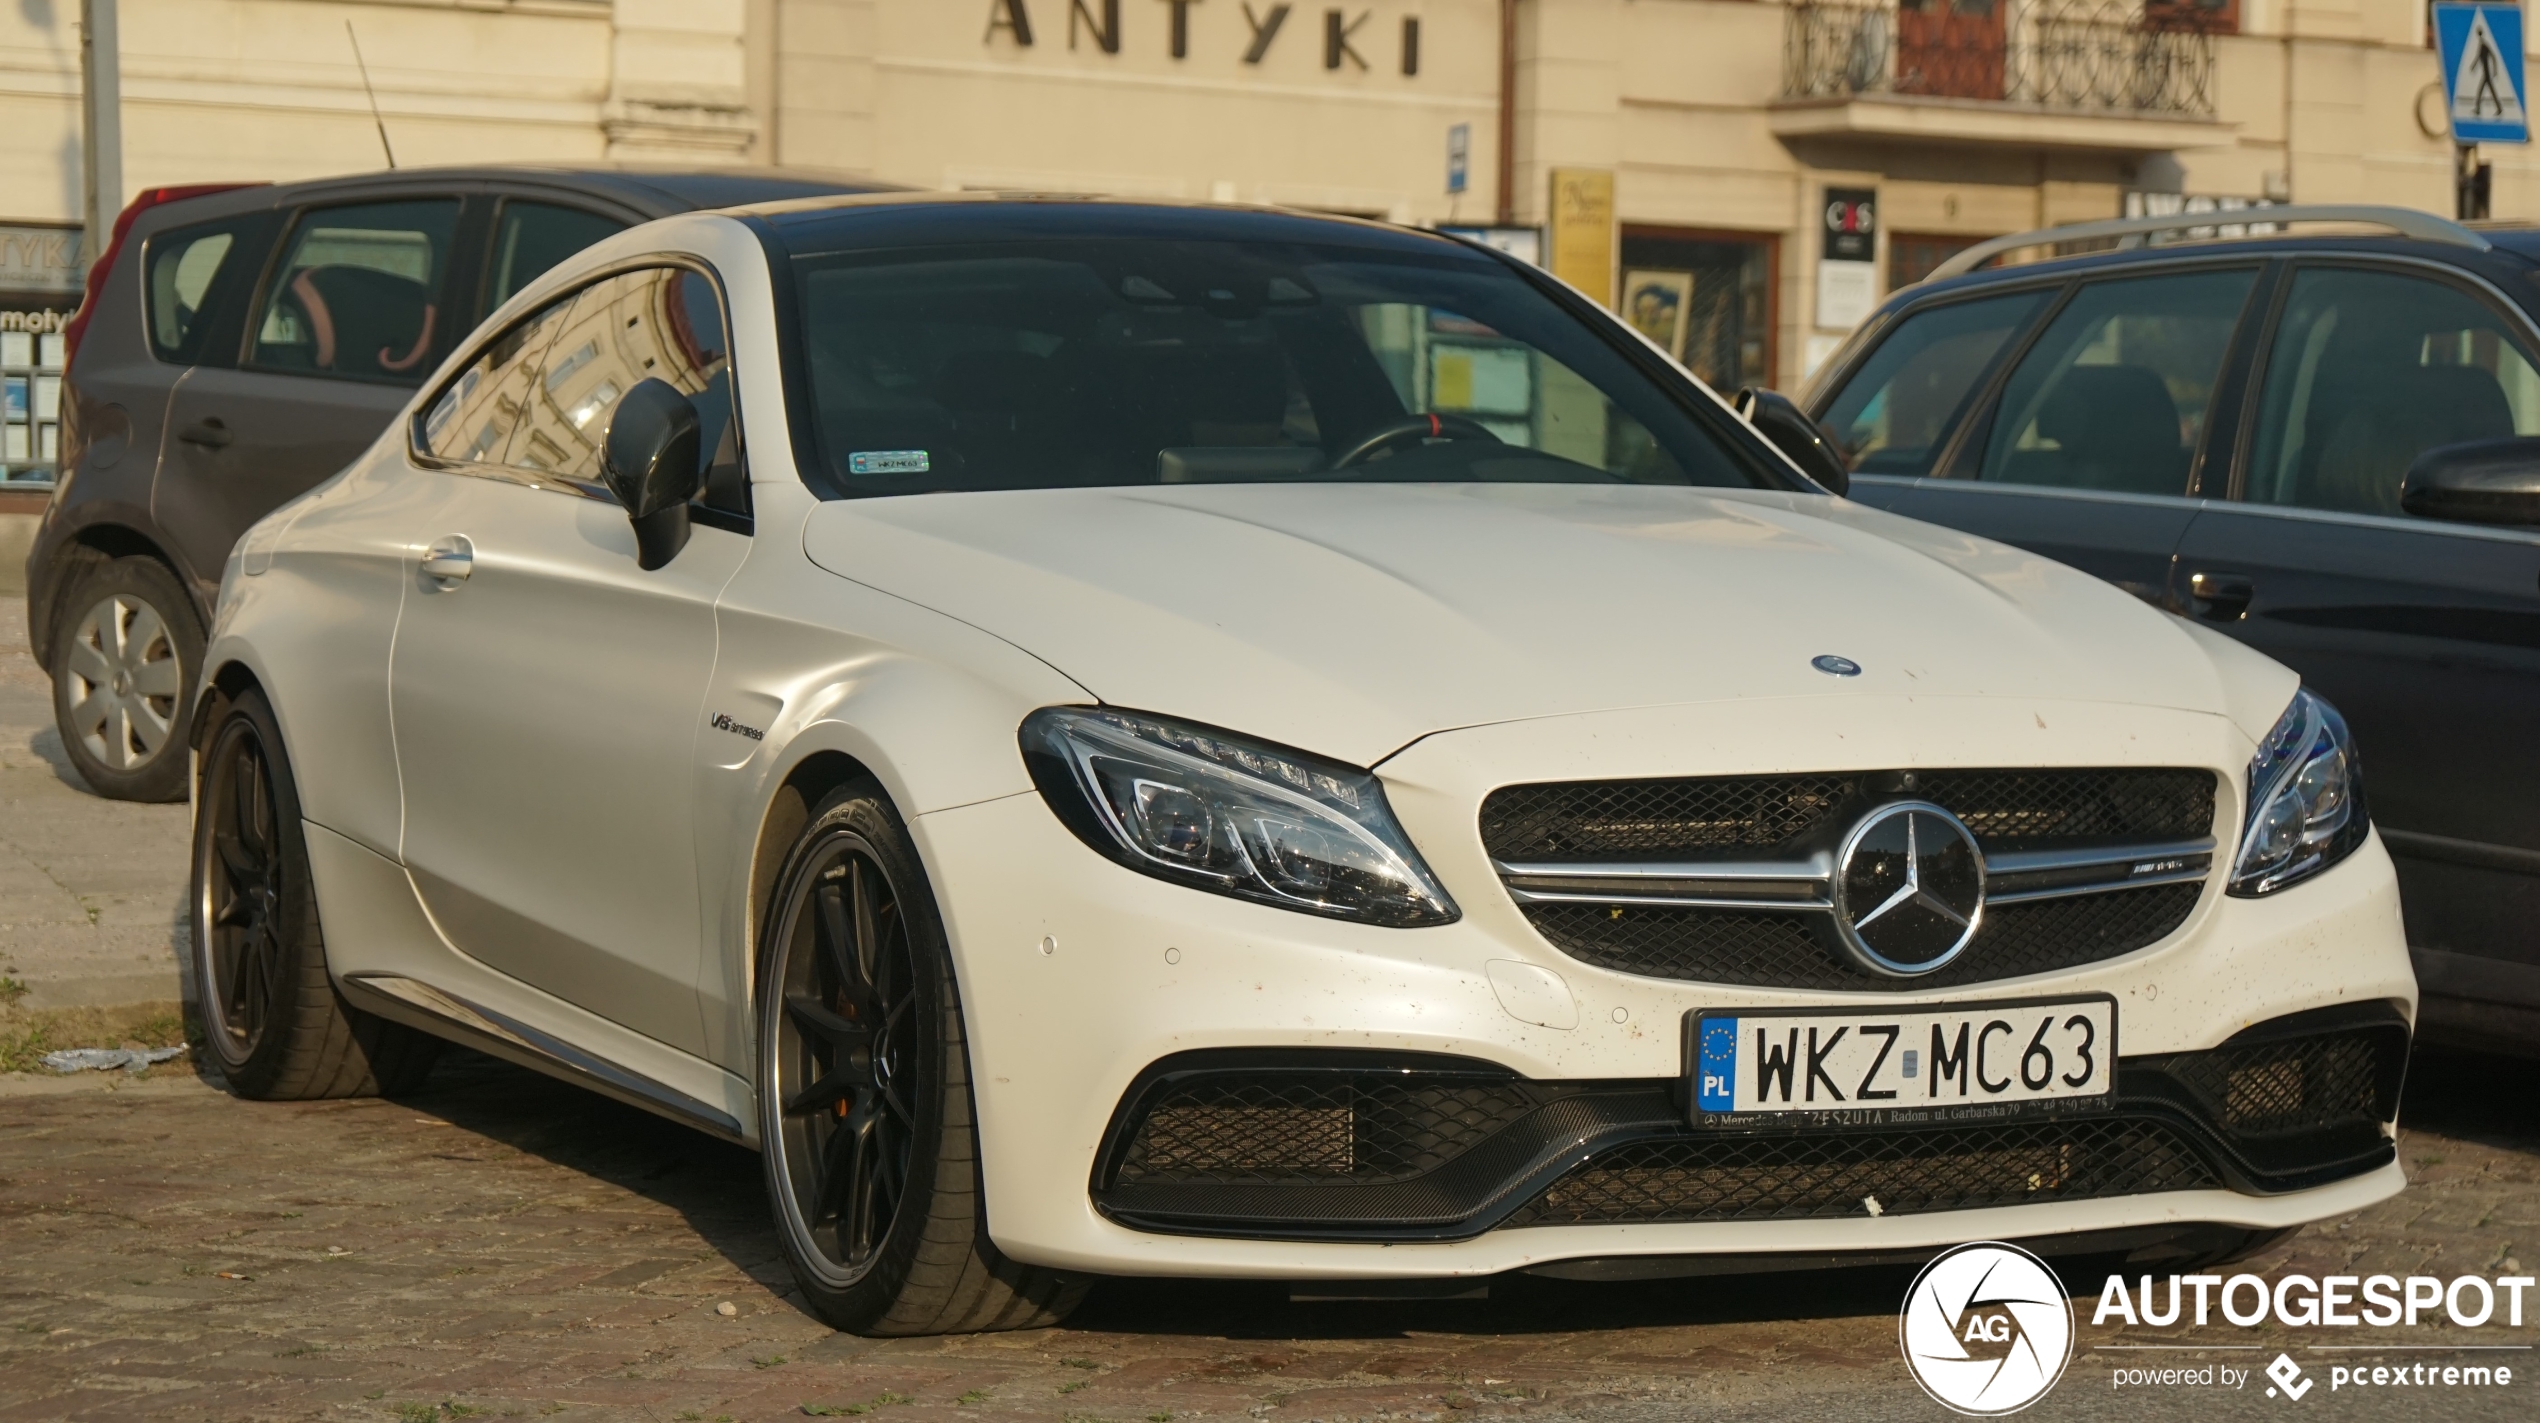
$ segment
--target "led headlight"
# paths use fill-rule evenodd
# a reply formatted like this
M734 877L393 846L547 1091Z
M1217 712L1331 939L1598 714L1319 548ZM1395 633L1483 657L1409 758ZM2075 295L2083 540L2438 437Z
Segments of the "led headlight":
M1033 713L1021 727L1022 750L1040 791L1056 813L1091 847L1128 867L1178 883L1310 913L1396 927L1452 923L1460 914L1395 822L1376 778L1366 772L1212 730L1106 708L1052 707Z
M2265 895L2304 880L2341 860L2361 844L2368 829L2356 752L2343 718L2329 703L2306 689L2298 693L2252 759L2248 772L2248 814L2228 891L2244 898Z

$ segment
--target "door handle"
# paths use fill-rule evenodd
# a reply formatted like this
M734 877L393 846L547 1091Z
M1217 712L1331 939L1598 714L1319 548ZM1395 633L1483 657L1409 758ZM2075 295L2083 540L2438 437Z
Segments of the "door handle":
M471 541L462 535L450 535L437 539L428 546L420 566L423 576L437 580L446 588L468 578L473 570L473 550Z
M2253 579L2241 574L2198 571L2190 574L2189 593L2197 602L2199 615L2211 621L2238 621L2245 617L2254 598L2255 588Z
M232 443L233 436L226 428L224 422L216 417L208 417L178 431L177 438L181 441L202 446L211 449L222 449Z

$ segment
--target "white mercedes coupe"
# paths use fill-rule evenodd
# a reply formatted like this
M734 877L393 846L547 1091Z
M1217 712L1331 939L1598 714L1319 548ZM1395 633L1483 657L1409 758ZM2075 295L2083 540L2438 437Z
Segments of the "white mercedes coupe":
M2392 1130L2416 997L2393 884L2343 722L2281 666L2047 559L1859 507L1820 486L1648 341L1527 265L1435 234L1272 211L1051 199L885 195L674 217L629 231L561 265L495 314L360 461L248 531L227 566L196 725L193 940L210 1054L238 1093L293 1099L409 1088L448 1038L759 1148L775 1221L806 1300L839 1328L908 1334L1049 1323L1103 1274L1282 1278L1419 1292L1510 1271L1611 1280L1912 1259L1975 1237L2145 1266L2225 1259L2400 1190Z

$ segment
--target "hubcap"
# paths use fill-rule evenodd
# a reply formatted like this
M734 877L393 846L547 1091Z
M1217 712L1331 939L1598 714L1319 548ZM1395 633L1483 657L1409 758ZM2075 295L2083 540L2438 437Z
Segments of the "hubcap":
M66 653L71 732L91 757L111 770L136 770L157 758L169 743L182 685L182 671L176 649L161 613L146 602L122 593L99 600L75 626Z
M916 978L898 895L867 842L843 832L824 844L794 885L783 926L784 964L767 1030L772 1069L769 1080L785 1187L779 1194L793 1225L838 1282L851 1282L868 1270L905 1201L916 1138L915 1110L924 1044Z
M212 1038L227 1061L243 1061L262 1039L280 978L282 948L279 912L283 900L282 865L269 762L253 727L234 722L216 744L204 788L198 874L208 974L203 993Z

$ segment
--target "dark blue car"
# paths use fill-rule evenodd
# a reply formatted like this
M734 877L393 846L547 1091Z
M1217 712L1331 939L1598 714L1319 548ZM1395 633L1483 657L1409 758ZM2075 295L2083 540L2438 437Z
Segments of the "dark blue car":
M2288 209L2253 235L2122 247L2011 266L1977 266L2009 250L2135 243L2160 233L2160 219L2098 223L1988 242L1889 299L1801 399L1859 501L2042 552L2227 633L2285 663L2346 713L2362 751L2373 817L2399 866L2408 932L2424 993L2422 1033L2486 1047L2540 1053L2540 231L2469 227L2400 209ZM1804 456L1805 433L1787 417L1782 442Z

